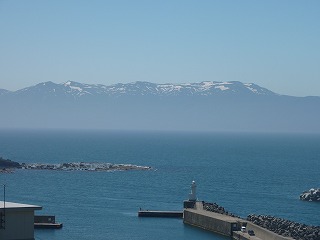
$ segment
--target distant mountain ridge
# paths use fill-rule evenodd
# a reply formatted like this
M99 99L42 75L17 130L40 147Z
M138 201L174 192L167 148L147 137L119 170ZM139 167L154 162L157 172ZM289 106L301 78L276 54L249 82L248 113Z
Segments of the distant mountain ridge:
M281 95L252 83L230 82L216 82L208 81L196 83L174 84L159 84L147 82L137 82L124 84L120 83L108 86L100 84L86 84L69 81L65 83L58 84L51 82L45 82L16 91L0 90L0 128L34 128L95 129L148 130L183 131L227 131L264 132L299 132L320 133L320 97L296 97Z
M10 92L10 91L4 89L0 89L0 96L6 94Z
M121 96L125 95L138 96L148 95L161 96L208 96L216 94L245 94L268 95L276 95L271 91L252 83L243 83L234 81L230 82L222 82L206 81L198 83L172 84L159 84L147 82L137 82L124 84L120 83L108 86L100 84L86 84L70 81L61 84L57 84L49 81L50 82L45 82L13 92L11 92L4 90L0 91L0 95L9 94L21 95L30 94L45 94L54 96L69 95L78 98L89 95L93 96L97 95L112 96Z

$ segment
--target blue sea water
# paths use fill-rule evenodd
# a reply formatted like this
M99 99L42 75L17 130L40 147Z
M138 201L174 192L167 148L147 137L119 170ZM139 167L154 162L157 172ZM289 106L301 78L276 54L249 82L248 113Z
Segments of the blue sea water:
M140 208L152 210L181 210L183 200L187 198L192 180L197 182L198 199L218 203L231 212L244 217L251 213L272 215L311 225L320 225L320 204L300 201L298 194L313 187L320 187L320 135L292 134L205 133L156 132L74 131L54 131L0 130L0 156L16 161L30 163L34 162L49 163L77 162L81 161L92 162L129 163L133 164L151 166L154 170L146 171L83 172L78 171L68 172L61 171L19 170L12 174L0 174L0 184L6 184L6 195L8 201L40 205L44 207L38 214L56 215L57 220L65 225L61 230L35 230L35 239L71 239L228 239L221 236L192 227L184 225L181 219L137 218L137 212Z

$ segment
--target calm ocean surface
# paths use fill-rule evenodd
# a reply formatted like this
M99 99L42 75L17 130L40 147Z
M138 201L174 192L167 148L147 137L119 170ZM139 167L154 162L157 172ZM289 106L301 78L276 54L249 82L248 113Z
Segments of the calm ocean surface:
M104 239L229 239L196 228L185 226L180 219L169 219L137 218L137 212L140 208L152 210L181 210L183 200L187 198L192 180L197 182L198 199L217 203L225 207L229 211L244 217L251 213L273 215L311 225L320 225L320 204L299 201L299 193L312 187L320 187L320 135L273 134L185 133L86 131L7 131L1 130L0 135L0 156L16 161L30 163L34 162L49 163L78 162L94 162L127 163L154 167L151 171L93 172L34 171L20 170L12 174L0 174L0 183L7 186L7 201L41 205L44 209L37 214L55 214L58 222L62 222L65 226L60 230L35 230L35 238L43 240Z

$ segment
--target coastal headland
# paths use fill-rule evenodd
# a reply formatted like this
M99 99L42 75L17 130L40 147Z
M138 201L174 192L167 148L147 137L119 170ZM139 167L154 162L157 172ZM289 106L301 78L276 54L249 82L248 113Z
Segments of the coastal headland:
M44 170L67 171L116 171L139 170L151 170L152 168L148 166L142 166L131 164L118 164L112 163L90 162L81 162L59 163L55 164L39 163L20 163L16 162L6 159L0 158L0 173L12 173L15 169L36 170Z

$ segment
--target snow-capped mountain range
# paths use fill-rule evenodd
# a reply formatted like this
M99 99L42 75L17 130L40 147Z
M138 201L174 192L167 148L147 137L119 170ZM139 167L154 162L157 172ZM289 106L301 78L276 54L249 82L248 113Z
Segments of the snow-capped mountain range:
M116 84L108 86L99 84L85 84L69 81L65 83L58 84L51 82L45 82L16 91L0 90L0 128L44 128L83 129L159 130L205 131L290 132L320 132L320 97L292 97L278 94L252 83L230 82L213 82L209 81L196 83L174 84L158 84L147 82L137 82L125 84Z
M207 96L221 94L243 94L266 95L276 95L271 91L252 83L243 83L234 81L230 82L220 82L206 81L198 83L172 84L158 84L147 82L137 82L124 84L120 83L108 86L100 84L85 84L71 81L65 82L67 83L58 84L51 82L45 82L13 92L7 91L6 90L0 91L0 95L10 94L14 93L16 95L36 94L56 96L67 95L71 95L74 97L79 98L85 96L94 96L98 95L111 96L125 96L123 95L136 96L150 95L157 96Z

